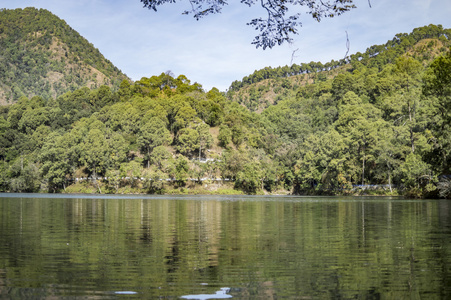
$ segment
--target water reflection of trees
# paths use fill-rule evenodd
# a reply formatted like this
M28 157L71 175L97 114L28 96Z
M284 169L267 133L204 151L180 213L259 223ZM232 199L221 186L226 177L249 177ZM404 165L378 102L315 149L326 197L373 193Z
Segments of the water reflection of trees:
M2 276L10 280L21 277L36 278L36 286L41 285L42 272L59 284L71 284L77 279L87 288L106 290L123 286L126 290L146 288L144 294L151 296L167 296L202 293L223 286L232 286L231 292L245 297L282 298L298 295L308 297L339 297L348 298L381 295L392 297L402 297L408 294L428 294L440 296L449 293L450 275L445 266L449 265L450 253L450 231L449 203L444 201L327 201L323 202L269 201L236 201L149 199L53 199L39 201L23 199L14 201L0 202L2 221L0 241L3 245L0 269L8 266Z

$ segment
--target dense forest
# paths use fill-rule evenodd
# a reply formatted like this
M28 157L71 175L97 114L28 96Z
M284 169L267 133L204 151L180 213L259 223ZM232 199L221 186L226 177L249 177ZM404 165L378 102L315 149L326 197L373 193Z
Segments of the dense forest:
M337 61L333 60L324 64L320 62L312 62L274 68L268 67L256 71L252 74L232 83L228 91L228 97L244 105L253 111L259 111L285 98L295 95L299 87L308 84L313 84L332 79L340 73L351 72L361 65L374 70L381 71L388 64L393 64L398 57L406 54L414 58L426 66L437 56L446 52L451 45L449 38L451 34L451 29L445 29L440 25L430 25L424 27L416 28L410 33L397 34L393 39L384 44L371 46L363 53L358 52Z
M199 83L192 84L184 75L176 76L168 72L134 82L124 79L116 90L104 85L95 88L81 87L55 97L49 95L21 96L16 103L0 107L0 191L21 192L49 191L118 193L261 193L326 194L402 194L414 197L449 197L451 193L450 167L451 73L450 31L439 26L430 25L396 37L384 46L371 46L365 54L355 54L342 62L316 65L311 72L303 67L295 74L282 68L259 70L251 76L256 83L234 82L227 94L214 89L206 92ZM263 100L262 94L271 89L272 101ZM256 79L255 75L260 72L269 75Z
M113 88L117 88L122 80L128 78L109 61L91 44L62 20L50 12L44 9L27 8L11 10L0 9L0 105L14 102L22 96L31 97L37 95L45 99L53 98L67 92L84 86L96 88L102 85L107 85Z

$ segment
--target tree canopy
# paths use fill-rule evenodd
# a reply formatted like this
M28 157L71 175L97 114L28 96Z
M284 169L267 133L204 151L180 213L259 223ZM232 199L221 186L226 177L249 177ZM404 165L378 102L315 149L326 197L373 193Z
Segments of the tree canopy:
M188 188L203 189L202 178L214 182L222 178L221 187L228 185L229 191L246 193L283 192L299 194L342 194L369 193L361 187L379 185L384 193L449 197L449 177L451 164L450 111L451 37L449 30L436 26L426 26L379 47L373 45L365 54L357 53L341 66L333 68L331 63L311 63L302 66L309 71L289 76L290 68L266 69L255 72L256 82L233 88L226 94L214 89L207 92L197 83L192 84L184 75L175 76L169 72L132 82L124 80L116 91L105 85L91 90L85 87L68 92L56 98L22 97L14 104L0 107L0 191L29 192L40 190L55 191L117 193L163 193ZM271 99L262 107L263 93L271 93ZM261 74L280 76L261 80ZM91 191L79 190L89 185Z

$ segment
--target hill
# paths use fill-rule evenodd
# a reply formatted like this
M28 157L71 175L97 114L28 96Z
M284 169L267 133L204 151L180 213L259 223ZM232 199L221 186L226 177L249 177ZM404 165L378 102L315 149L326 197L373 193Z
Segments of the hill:
M451 29L445 29L440 25L431 25L413 29L412 33L399 33L391 40L384 44L371 46L363 53L358 52L338 61L333 60L327 63L315 62L296 64L280 67L268 67L258 70L240 80L234 81L228 89L228 98L245 106L250 110L260 112L270 105L275 104L282 99L294 96L300 87L322 82L333 78L338 74L350 73L362 66L380 71L388 64L393 64L401 55L408 55L419 61L425 66L437 57L444 54L451 45L449 38L451 34Z
M414 197L451 197L451 191L451 89L451 51L447 49L451 42L450 30L433 25L416 29L410 34L401 34L384 45L372 46L364 53L357 53L340 62L314 63L257 71L244 82L235 82L227 96L216 89L207 92L184 76L173 77L169 72L134 82L122 81L117 91L103 85L94 89L84 87L48 99L38 96L21 98L14 104L0 107L0 191L25 192L44 190L49 191L117 193L237 193L360 194L408 195ZM242 102L231 100L235 96L243 97ZM39 69L43 67L40 63L33 67Z
M104 85L117 88L122 80L128 78L109 61L91 44L64 21L45 9L26 8L22 9L8 10L0 10L0 104L6 104L16 101L22 96L30 97L38 95L46 99L54 98L68 91L72 91L81 87L95 88Z

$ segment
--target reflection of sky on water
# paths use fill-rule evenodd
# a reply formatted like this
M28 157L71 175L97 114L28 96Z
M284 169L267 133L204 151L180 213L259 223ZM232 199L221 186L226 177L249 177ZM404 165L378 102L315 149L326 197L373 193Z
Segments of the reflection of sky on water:
M119 291L115 292L115 294L124 295L132 295L137 294L137 292L131 291Z
M230 288L222 288L214 294L209 294L189 295L183 296L180 298L185 299L195 299L199 300L214 299L221 299L232 298L232 296L227 294L230 290Z

